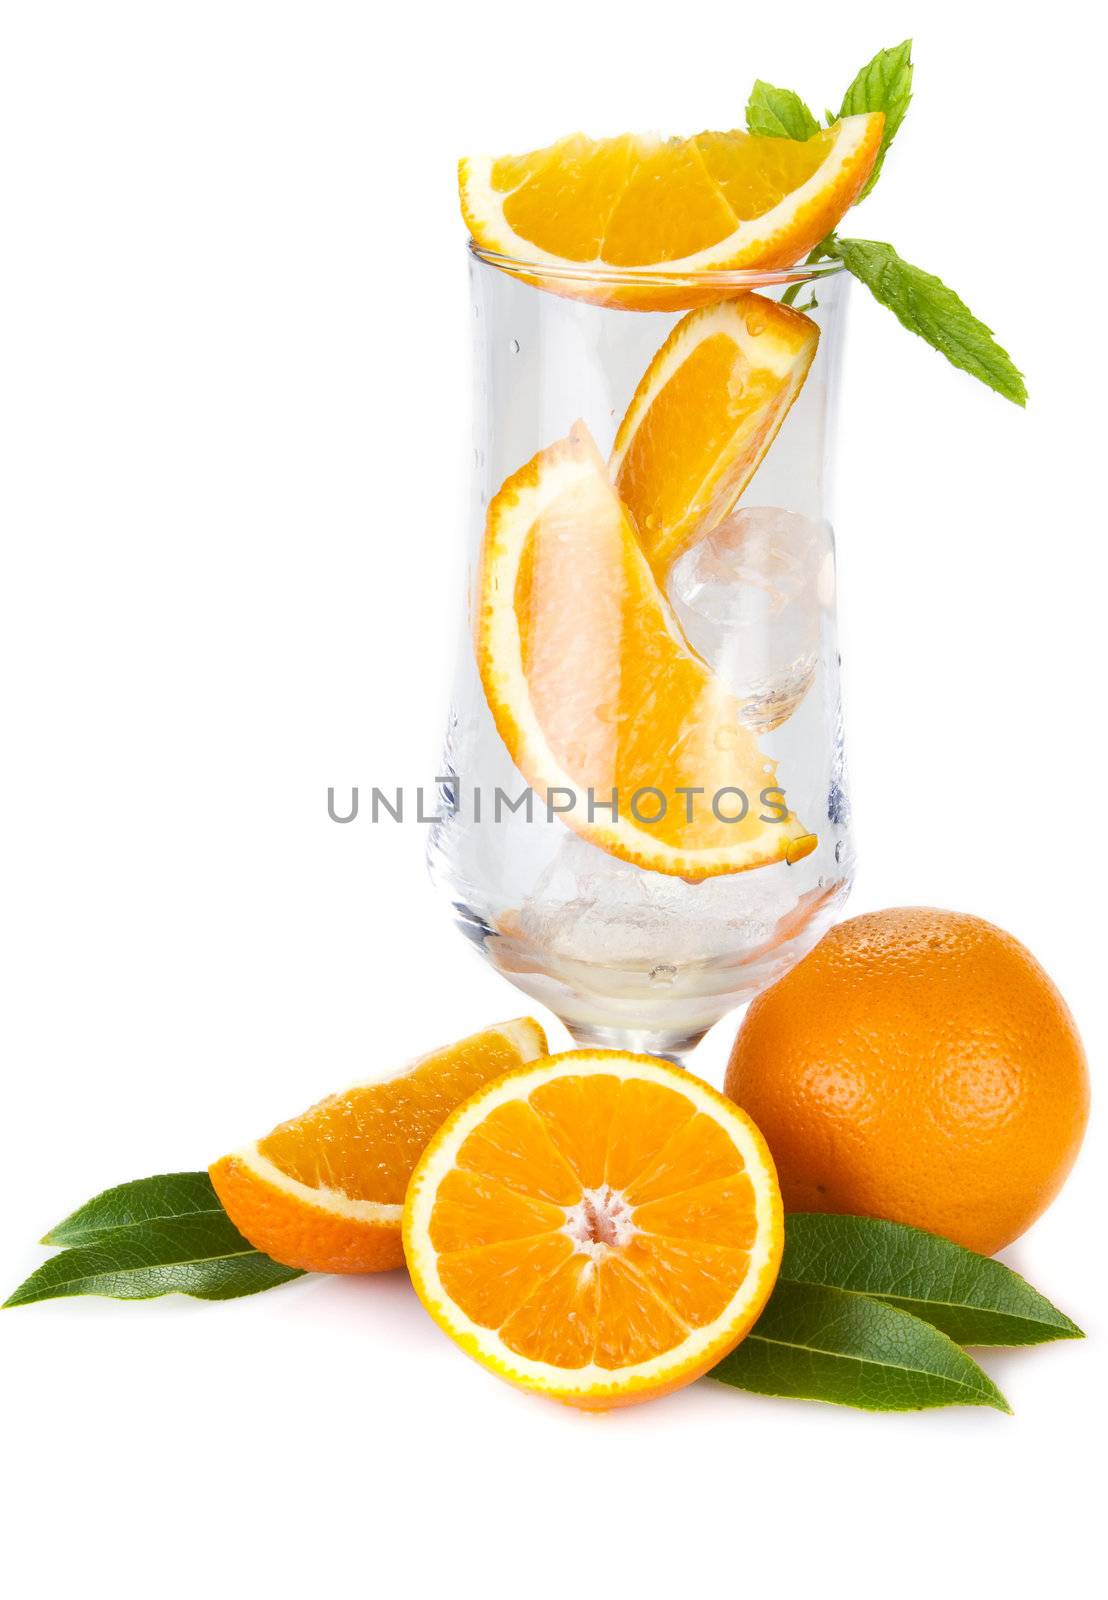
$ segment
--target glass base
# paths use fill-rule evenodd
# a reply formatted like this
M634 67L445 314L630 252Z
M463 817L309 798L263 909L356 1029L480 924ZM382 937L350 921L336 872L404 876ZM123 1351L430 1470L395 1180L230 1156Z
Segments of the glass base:
M849 891L850 877L844 877L806 896L778 919L772 933L742 943L736 930L736 946L724 955L690 957L673 949L682 929L651 929L649 941L660 953L651 959L610 950L609 960L583 960L529 936L517 913L509 911L490 918L459 897L453 899L457 925L479 952L512 984L557 1015L581 1047L630 1050L680 1061L716 1022L777 980L808 952L835 918Z

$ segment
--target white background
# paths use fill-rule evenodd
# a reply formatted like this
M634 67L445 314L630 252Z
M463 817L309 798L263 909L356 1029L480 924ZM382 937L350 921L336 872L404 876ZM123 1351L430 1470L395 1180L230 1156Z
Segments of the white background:
M435 769L458 617L469 447L467 290L453 164L463 150L531 148L580 125L593 133L738 125L753 77L796 86L822 111L876 48L916 34L916 99L876 194L848 224L950 280L1023 364L1033 399L1025 415L951 368L857 290L851 314L836 493L849 743L861 868L851 910L920 902L979 912L1024 938L1070 999L1098 1074L1104 1046L1104 505L1103 56L1074 0L1035 14L1005 5L494 4L62 3L5 3L0 11L0 350L3 949L0 1289L9 1290L42 1259L34 1240L93 1191L134 1175L201 1165L342 1084L528 1006L466 950L424 876L422 828L330 824L326 787L426 782ZM427 1320L403 1278L303 1283L235 1304L61 1302L0 1315L3 1565L12 1595L381 1592L515 1594L828 1593L1092 1593L1103 1509L1087 1447L1104 1424L1103 1126L1097 1119L1065 1195L1008 1257L1090 1331L1089 1341L984 1358L1016 1409L880 1417L697 1386L670 1400L597 1421L520 1396L463 1359ZM735 1019L712 1033L693 1065L719 1082Z

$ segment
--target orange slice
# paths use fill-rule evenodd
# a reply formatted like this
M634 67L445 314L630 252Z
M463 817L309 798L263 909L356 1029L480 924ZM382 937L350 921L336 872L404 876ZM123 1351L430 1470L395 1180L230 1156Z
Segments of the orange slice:
M863 188L876 159L884 123L881 112L846 117L806 141L757 137L742 132L704 133L687 140L630 135L594 141L580 133L522 156L464 158L458 166L461 208L475 242L484 249L547 271L536 274L543 287L568 296L647 309L674 309L720 298L720 290L669 282L619 283L604 276L622 271L676 275L740 269L774 269L794 264L834 228Z
M490 504L482 558L475 648L486 697L504 744L539 800L578 833L615 855L652 870L694 879L802 858L818 843L789 810L775 770L740 719L741 705L685 643L590 435L579 422L568 437L545 449L506 482Z
M581 1051L558 1055L490 1083L454 1112L431 1141L412 1177L404 1208L403 1245L415 1290L434 1320L468 1354L496 1374L527 1389L585 1409L604 1409L657 1397L699 1378L740 1341L757 1318L775 1282L783 1244L783 1215L776 1175L765 1141L747 1115L700 1080L658 1059L621 1052Z
M675 326L644 375L619 428L610 463L616 487L635 520L643 547L662 587L671 565L694 538L706 535L730 514L777 434L810 369L820 333L809 317L757 294L750 294L690 313Z
M285 1265L326 1273L358 1273L388 1270L403 1264L400 1224L403 1199L409 1176L428 1140L452 1109L483 1085L508 1070L546 1055L547 1043L541 1026L528 1017L489 1029L423 1057L389 1079L359 1085L332 1096L243 1149L220 1159L209 1170L217 1195L233 1222L253 1246Z

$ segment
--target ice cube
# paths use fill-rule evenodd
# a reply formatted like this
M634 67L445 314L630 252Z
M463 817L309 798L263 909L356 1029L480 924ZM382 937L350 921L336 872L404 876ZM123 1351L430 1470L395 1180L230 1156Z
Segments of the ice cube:
M677 561L670 579L671 600L690 643L743 703L742 719L757 733L779 726L793 713L814 680L820 652L822 617L834 601L834 561L830 527L798 514L774 507L749 507L739 510L694 545Z
M669 966L730 956L770 938L785 903L791 909L797 901L776 876L762 872L741 875L741 883L726 875L694 884L674 876L647 871L611 855L575 835L567 834L553 861L540 876L520 909L519 929L531 946L550 955L613 966Z

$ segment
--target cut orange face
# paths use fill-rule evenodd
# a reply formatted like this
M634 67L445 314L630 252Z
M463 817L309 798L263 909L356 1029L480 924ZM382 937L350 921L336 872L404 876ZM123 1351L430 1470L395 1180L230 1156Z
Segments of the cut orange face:
M662 587L671 566L693 539L707 534L730 514L777 434L812 365L820 333L809 317L757 294L750 294L690 313L671 332L644 375L619 428L610 463L617 490L635 520L642 546Z
M400 1224L403 1198L410 1175L430 1137L459 1102L500 1074L547 1054L546 1036L537 1022L525 1017L482 1032L423 1057L392 1078L360 1085L332 1096L243 1149L220 1159L209 1170L217 1195L234 1224L253 1246L285 1265L321 1272L358 1273L388 1270L403 1264Z
M462 1349L494 1373L526 1389L584 1409L604 1409L657 1397L701 1377L741 1340L757 1318L775 1282L783 1244L783 1217L776 1176L765 1142L747 1115L697 1078L654 1058L618 1052L580 1051L556 1056L487 1085L454 1113L431 1141L412 1177L404 1209L404 1248L414 1287L433 1318Z
M702 134L687 140L630 135L596 141L578 134L522 156L464 158L459 165L460 206L475 242L484 249L544 270L530 276L543 287L564 295L643 309L679 309L720 297L720 291L671 281L680 274L786 267L798 261L836 226L865 184L876 158L885 121L880 113L846 117L806 141L758 137L740 131ZM668 274L670 281L620 283L619 272Z
M490 505L481 564L476 650L486 699L508 751L543 806L552 806L568 825L601 848L645 868L694 880L805 857L818 842L789 810L774 767L741 720L741 705L685 643L591 437L580 423L565 438L542 452L504 484Z

